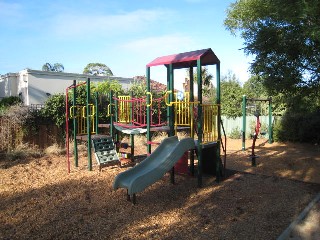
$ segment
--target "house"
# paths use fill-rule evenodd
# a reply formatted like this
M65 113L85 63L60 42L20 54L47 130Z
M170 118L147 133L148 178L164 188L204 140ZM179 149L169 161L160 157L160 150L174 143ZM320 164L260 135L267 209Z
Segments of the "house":
M123 89L128 89L133 81L133 78L126 78L110 76L111 77L101 76L95 76L82 74L59 72L53 72L34 70L29 69L25 69L17 73L10 73L0 76L0 98L12 96L19 96L25 105L29 106L37 104L43 104L49 96L60 93L65 93L67 87L71 86L74 80L81 81L86 81L88 77L93 82L101 82L106 80L107 78L111 80L117 80L122 85Z

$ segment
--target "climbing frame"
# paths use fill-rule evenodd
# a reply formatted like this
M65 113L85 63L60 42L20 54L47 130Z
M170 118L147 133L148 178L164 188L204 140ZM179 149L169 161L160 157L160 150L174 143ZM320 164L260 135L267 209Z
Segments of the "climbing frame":
M116 151L115 145L111 136L107 136L105 137L96 137L92 139L92 142L94 150L95 157L99 166L99 170L101 171L102 166L119 165L121 164L118 155Z

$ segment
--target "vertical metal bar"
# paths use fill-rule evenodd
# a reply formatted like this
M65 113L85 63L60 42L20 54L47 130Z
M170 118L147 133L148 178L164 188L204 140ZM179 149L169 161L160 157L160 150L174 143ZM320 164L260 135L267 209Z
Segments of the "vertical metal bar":
M151 154L151 143L150 145L151 139L150 127L151 123L150 114L151 114L150 107L150 99L151 101L149 94L147 96L147 144L147 154ZM147 89L148 92L150 92L150 67L147 67L146 70Z
M87 127L87 135L88 157L88 170L91 171L92 171L92 163L91 148L92 142L91 144L91 139L90 122L91 118L89 117L90 113L89 105L90 103L90 78L88 78L87 81L87 94L86 109Z
M190 93L190 100L192 103L190 106L191 115L190 132L191 137L194 138L194 103L193 105L194 99L194 90L193 83L194 85L193 71L193 67L189 67L189 77L190 83L189 81ZM194 152L192 151L190 151L190 171L192 176L194 176Z
M97 134L99 133L98 126L99 120L98 122L99 118L98 120L99 116L98 103L98 99L99 95L98 97L98 92L95 92L95 114L94 112L95 120L95 133Z
M169 89L171 92L171 94L169 96L169 102L173 102L174 100L174 77L173 66L171 63L169 66ZM174 115L174 110L173 106L169 106L169 126L170 130L169 132L169 136L173 136L174 134L174 120L175 122Z
M246 103L247 105L246 95L243 95L242 106L243 123L242 128L242 148L243 152L245 150L245 146L246 132Z
M73 130L74 148L74 158L75 166L78 167L78 159L77 142L77 138L76 140L77 133L77 129L78 129L77 125L78 119L75 112L76 110L75 105L76 107L76 80L74 80L73 83L73 99L72 103L73 107L72 111L73 117Z
M112 112L113 104L113 92L114 91L110 90L109 102L110 106L110 128L109 126L110 135L112 138L113 140L114 138L114 134L113 119L113 110Z
M115 102L114 100L115 108L115 117L113 121L118 122L120 121L119 111L119 107L118 105L120 101L118 99L118 95L119 94L115 93ZM116 146L116 150L119 151L118 146L119 148L119 143L118 145L119 140L118 131L114 129L114 133Z
M269 102L269 125L268 129L269 133L268 136L269 134L269 142L270 144L273 143L273 135L272 120L272 100L270 97Z
M133 101L133 93L131 90L130 95L130 101L128 102L129 106L128 104L130 110L129 123L132 124L134 120L134 112L135 102L136 102L138 101Z
M169 89L171 92L171 94L169 96L169 102L173 102L174 100L174 77L173 66L171 63L169 66ZM173 136L174 134L174 121L176 121L176 119L174 119L174 112L173 114L174 109L173 106L170 106L169 109L170 111L169 116L170 114L169 125L170 130L169 132L169 136ZM174 184L174 167L173 167L170 172L170 179L172 184Z
M198 132L198 187L202 187L202 171L203 173L202 164L202 139L203 131L202 126L203 122L202 103L202 76L201 65L201 61L199 58L197 61L197 75L198 95L198 99L199 103L198 108L198 120L197 124Z
M66 91L66 97L65 101L66 111L66 141L65 141L67 153L67 161L68 173L70 173L70 162L69 145L69 126L68 122L69 114L68 116L69 111L68 106L68 92L69 88L67 88Z
M220 62L216 64L216 79L217 91L216 96L217 112L217 119L218 117L217 126L218 134L217 138L218 138L217 144L216 165L216 181L219 182L220 182L221 177L221 173L222 169L220 152L221 146L221 104L220 77Z

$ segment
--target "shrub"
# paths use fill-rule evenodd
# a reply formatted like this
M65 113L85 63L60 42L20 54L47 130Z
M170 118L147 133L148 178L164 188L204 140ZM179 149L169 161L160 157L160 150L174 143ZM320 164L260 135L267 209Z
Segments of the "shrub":
M14 161L17 160L23 160L29 158L39 158L43 156L43 153L36 147L31 146L28 144L20 144L13 150L7 153L6 154L6 159Z
M277 141L286 141L301 142L320 143L320 110L313 112L303 112L287 113L282 117L281 121L277 121L274 126L274 139Z
M240 127L235 127L235 129L234 127L229 135L230 138L233 139L240 139L241 137L241 132L239 128Z

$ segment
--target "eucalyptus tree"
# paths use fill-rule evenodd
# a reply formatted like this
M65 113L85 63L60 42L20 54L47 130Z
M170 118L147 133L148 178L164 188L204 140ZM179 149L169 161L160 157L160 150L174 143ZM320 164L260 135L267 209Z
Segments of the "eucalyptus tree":
M106 65L102 63L90 63L88 64L87 64L83 71L83 74L86 74L98 76L113 76L113 73L110 68Z

